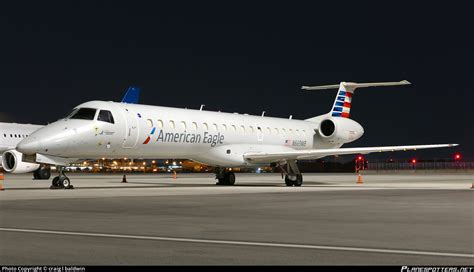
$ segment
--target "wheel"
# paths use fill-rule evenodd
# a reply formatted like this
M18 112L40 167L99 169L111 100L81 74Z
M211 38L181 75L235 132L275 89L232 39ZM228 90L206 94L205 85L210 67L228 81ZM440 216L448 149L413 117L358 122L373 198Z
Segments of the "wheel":
M48 180L49 179L51 175L51 171L49 167L44 167L46 168L40 168L39 175L39 179L46 180Z
M34 171L33 174L33 179L36 179L34 180L39 179L40 179L39 170L41 169L38 169Z
M235 174L232 172L228 172L226 175L225 180L226 178L226 185L234 185L235 183Z
M300 174L296 176L298 177L297 178L293 183L293 185L298 187L302 185L303 183L303 179L301 174Z
M290 175L285 175L285 182L286 186L296 186L298 187L302 185L303 183L303 179L301 174L297 174L299 175L296 175L296 179L294 180L293 180L288 176Z
M52 181L52 186L57 187L61 186L59 184L59 177L54 177Z
M289 179L288 175L285 175L285 182L286 186L293 186L293 181Z
M67 188L70 187L71 183L70 184L70 180L69 178L65 176L62 176L59 178L59 182L60 186L65 187L63 188Z

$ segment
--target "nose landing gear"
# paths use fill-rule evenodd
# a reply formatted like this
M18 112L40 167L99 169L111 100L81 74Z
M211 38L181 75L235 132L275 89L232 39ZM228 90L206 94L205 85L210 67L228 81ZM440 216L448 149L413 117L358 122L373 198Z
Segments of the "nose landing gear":
M74 189L74 188L71 183L69 178L65 175L64 171L65 167L63 166L59 166L59 176L54 177L52 181L52 186L51 184L50 189Z

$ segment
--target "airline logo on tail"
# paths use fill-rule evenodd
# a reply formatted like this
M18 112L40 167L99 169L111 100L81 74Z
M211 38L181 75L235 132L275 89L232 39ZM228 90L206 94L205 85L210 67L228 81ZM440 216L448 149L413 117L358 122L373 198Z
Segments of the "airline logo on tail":
M351 91L346 90L342 84L340 88L335 102L332 111L332 116L336 117L340 117L349 118L351 105L351 102L353 94L353 90Z

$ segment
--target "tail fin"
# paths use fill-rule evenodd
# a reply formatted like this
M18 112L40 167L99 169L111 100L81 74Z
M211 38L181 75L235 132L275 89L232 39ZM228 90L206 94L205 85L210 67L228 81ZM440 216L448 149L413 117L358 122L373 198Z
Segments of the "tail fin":
M122 103L136 104L139 102L140 88L132 86L131 86L127 89L126 93L122 99Z
M356 88L364 87L385 86L407 85L412 83L405 80L398 82L390 82L368 83L360 83L346 82L342 82L338 85L309 86L302 86L302 90L317 90L334 89L339 87L338 93L335 100L332 108L330 112L330 116L349 118L352 98L354 94Z

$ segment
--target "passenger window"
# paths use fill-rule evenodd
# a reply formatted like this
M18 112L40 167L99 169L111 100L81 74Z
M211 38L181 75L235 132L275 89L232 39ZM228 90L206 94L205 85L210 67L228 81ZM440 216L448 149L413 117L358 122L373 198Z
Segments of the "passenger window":
M193 122L192 125L194 130L197 130L198 128L198 126L196 122Z
M163 128L163 121L162 120L158 120L157 123L157 127L159 128Z
M278 128L274 128L275 134L279 135L277 134L279 134L279 129Z
M169 123L171 129L174 129L175 128L175 124L173 120L170 120Z
M254 130L253 126L249 126L250 133L253 133L254 131Z
M216 131L218 130L218 128L217 124L213 124L213 130Z
M227 131L227 125L226 124L222 124L223 131Z
M106 110L100 110L97 120L100 121L106 122L114 124L114 119L110 111Z
M208 124L207 123L203 123L203 127L206 132L208 129Z
M6 137L6 134L4 134L4 137Z
M153 121L151 119L147 119L146 123L147 125L147 127L152 128L153 126Z
M245 133L245 127L243 124L241 127L241 132L244 133Z
M94 120L95 115L97 110L92 108L80 108L69 117L69 119L73 119L90 120Z
M182 121L181 124L183 130L187 130L186 129L187 125L186 127L186 122L184 121Z
M232 128L235 133L237 130L236 126L234 125L232 125Z
M270 127L267 127L267 133L270 134L271 134L271 130Z

